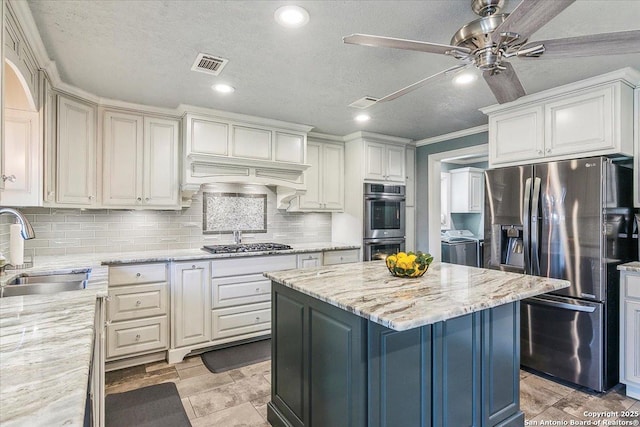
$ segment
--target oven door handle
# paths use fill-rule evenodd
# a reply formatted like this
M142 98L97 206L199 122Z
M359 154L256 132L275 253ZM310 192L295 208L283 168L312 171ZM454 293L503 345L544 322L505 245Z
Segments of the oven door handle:
M402 202L406 200L407 199L403 196L366 196L365 199L366 201L385 200L395 201Z
M596 307L590 306L580 305L554 301L533 297L525 300L524 302L536 305L550 306L551 307L566 309L574 311L593 313L596 309Z
M406 239L402 238L384 238L382 239L367 239L363 241L364 245L378 244L381 243L395 244L396 243L404 243Z

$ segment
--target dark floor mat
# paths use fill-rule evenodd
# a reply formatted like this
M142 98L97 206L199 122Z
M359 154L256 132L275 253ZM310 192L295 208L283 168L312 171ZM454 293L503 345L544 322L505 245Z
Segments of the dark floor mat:
M201 355L204 364L211 372L216 373L224 372L233 369L264 361L269 360L271 356L271 339L258 341L206 352Z
M174 382L170 382L150 386L126 392L107 395L105 402L105 427L124 427L128 426L145 427L192 427L182 403L176 386Z

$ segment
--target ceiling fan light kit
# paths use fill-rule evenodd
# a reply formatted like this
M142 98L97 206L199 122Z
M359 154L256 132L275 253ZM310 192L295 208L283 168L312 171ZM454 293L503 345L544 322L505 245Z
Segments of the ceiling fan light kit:
M640 30L582 36L527 43L529 38L539 29L576 0L522 0L510 14L500 13L506 0L471 0L471 9L481 17L461 27L453 36L449 45L379 36L360 34L353 34L343 38L344 43L375 47L382 47L448 55L464 63L435 74L379 99L376 103L390 101L415 90L425 85L434 78L458 69L472 66L482 71L483 77L499 103L511 102L525 95L526 92L513 67L506 59L550 59L632 53L640 53Z

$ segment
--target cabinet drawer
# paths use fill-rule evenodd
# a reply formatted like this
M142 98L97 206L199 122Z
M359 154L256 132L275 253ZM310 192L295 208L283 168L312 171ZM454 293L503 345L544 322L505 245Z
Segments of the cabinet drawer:
M107 305L107 318L112 321L127 320L146 317L157 316L167 314L167 287L166 283L126 286L109 289L109 299Z
M212 261L212 277L216 277L231 276L241 274L253 274L262 273L268 271L276 271L296 268L296 255L291 254L287 255L257 256L221 259Z
M166 263L159 263L157 264L144 264L110 267L109 270L109 286L126 285L141 283L164 282L167 280Z
M324 253L324 265L330 265L347 263L358 262L359 260L359 249L354 249L352 250L347 250L329 251Z
M167 315L162 317L113 323L107 326L107 358L116 357L151 351L163 350L168 348L168 332Z
M640 300L640 275L633 275L625 272L624 286L625 292L624 294L626 298L632 298Z
M225 307L266 301L270 301L271 281L260 274L255 274L251 275L246 275L222 278L214 278L212 281L212 304L213 308Z
M212 339L218 339L262 331L270 332L271 324L271 302L267 303L261 303L244 306L218 309L212 310Z

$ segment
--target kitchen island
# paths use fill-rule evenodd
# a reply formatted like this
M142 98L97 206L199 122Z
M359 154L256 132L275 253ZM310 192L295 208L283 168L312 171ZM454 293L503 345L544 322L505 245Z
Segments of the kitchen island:
M565 281L435 262L421 279L393 278L381 261L318 268L264 273L272 282L272 394L268 409L268 421L275 426L428 426L443 425L522 426L525 419L519 407L519 387L520 299L568 287L570 282Z

